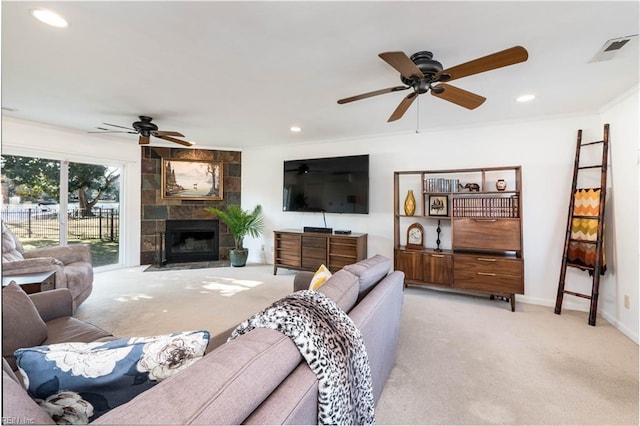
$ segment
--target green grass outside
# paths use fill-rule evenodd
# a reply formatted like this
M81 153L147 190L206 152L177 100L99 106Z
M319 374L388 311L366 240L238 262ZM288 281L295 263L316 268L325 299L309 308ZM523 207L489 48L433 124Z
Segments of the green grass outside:
M109 265L118 263L119 253L118 255L119 243L117 242L109 242L93 239L88 239L86 240L71 240L67 243L70 245L80 243L89 244L92 255L92 263L94 267ZM60 241L51 239L37 239L21 238L21 242L26 252L27 251L36 248L48 247L58 245Z

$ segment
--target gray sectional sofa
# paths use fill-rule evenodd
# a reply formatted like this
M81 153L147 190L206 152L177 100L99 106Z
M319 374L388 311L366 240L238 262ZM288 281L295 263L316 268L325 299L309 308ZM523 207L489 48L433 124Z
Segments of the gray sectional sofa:
M207 354L194 364L96 419L93 423L104 424L318 424L318 381L292 340L277 331L265 328L258 328L225 343L226 336L212 338ZM389 259L377 255L338 271L318 290L330 298L348 314L363 336L371 369L373 391L375 402L380 398L385 382L395 362L403 294L404 273L390 270L392 265ZM72 317L72 301L68 291L61 289L29 296L34 305L27 303L3 313L3 417L39 424L52 423L51 419L28 395L14 371L15 364L11 354L17 347L73 341L87 342L114 339L109 333ZM312 274L300 272L295 277L294 290L308 288ZM41 317L42 325L24 329L24 315Z

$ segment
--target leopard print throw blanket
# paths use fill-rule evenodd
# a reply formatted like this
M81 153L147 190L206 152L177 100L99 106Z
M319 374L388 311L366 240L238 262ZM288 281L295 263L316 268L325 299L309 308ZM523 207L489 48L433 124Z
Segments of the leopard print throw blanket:
M232 332L229 341L258 327L278 330L293 340L318 380L318 424L363 425L375 423L374 406L370 367L362 335L347 314L325 295L316 291L302 290L281 299L242 323Z

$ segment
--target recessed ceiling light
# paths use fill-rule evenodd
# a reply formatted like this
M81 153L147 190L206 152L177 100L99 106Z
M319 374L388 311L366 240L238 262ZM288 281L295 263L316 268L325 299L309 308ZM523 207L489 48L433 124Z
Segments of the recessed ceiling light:
M516 99L517 102L528 102L534 99L535 99L535 95L531 94L527 94L521 96Z
M56 13L50 10L42 9L32 9L31 13L35 18L44 23L51 26L59 28L65 28L69 26L66 20Z
M292 126L291 128L290 126L290 131L293 132L301 132L301 127L296 126Z

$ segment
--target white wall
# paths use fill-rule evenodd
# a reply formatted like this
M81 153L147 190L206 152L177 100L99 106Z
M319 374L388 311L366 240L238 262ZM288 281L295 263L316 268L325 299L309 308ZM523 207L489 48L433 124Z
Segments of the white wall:
M517 300L553 307L555 303L565 234L576 144L577 129L583 129L583 141L602 140L604 122L611 123L611 168L613 175L608 184L611 201L607 210L612 213L607 230L607 259L610 272L601 280L600 313L632 339L638 342L638 99L638 91L636 87L629 95L609 106L602 113L515 123L504 123L482 127L435 130L416 133L290 146L268 147L243 151L242 202L245 209L262 203L265 213L266 232L261 240L246 240L253 261L273 261L273 230L309 226L324 226L322 213L295 213L281 211L283 160L343 155L370 154L370 215L326 214L327 226L337 229L350 229L354 232L369 233L368 253L393 257L393 171L522 165L523 179L522 199L524 227L525 295ZM590 293L591 281L587 274L570 268L566 289ZM588 301L565 295L563 309L588 310ZM632 305L630 310L623 307L624 294L631 296ZM432 232L426 239L436 240Z
M640 274L639 227L640 132L639 127L640 113L639 108L640 102L637 88L604 108L601 121L610 124L611 153L610 158L609 202L607 206L606 235L608 239L606 252L608 259L612 259L611 266L601 283L600 304L599 312L611 323L637 342L638 338L640 296L639 291ZM624 295L629 296L631 303L630 309L624 308Z
M121 216L127 219L121 221L120 235L122 240L121 266L133 266L139 264L140 231L140 185L141 168L140 149L135 141L127 141L70 130L28 121L2 117L2 154L48 158L58 160L120 166L122 170L121 180L125 189L121 194Z

